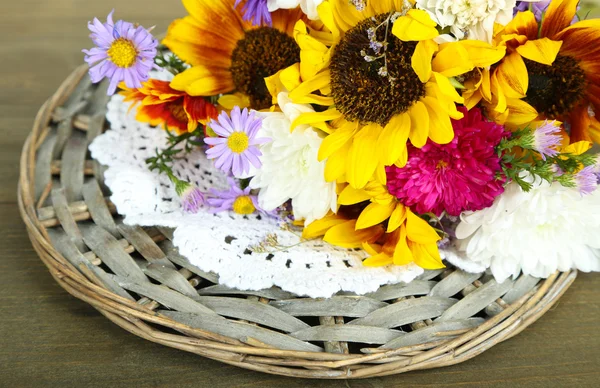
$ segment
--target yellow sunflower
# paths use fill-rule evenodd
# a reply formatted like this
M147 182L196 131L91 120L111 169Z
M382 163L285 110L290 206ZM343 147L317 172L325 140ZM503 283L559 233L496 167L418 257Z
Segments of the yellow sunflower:
M235 0L182 0L189 15L172 23L163 42L171 51L192 67L175 77L171 84L172 89L183 91L192 96L212 96L236 91L242 94L241 102L248 96L252 108L259 110L271 107L272 98L265 85L264 78L270 76L300 60L300 49L292 37L294 24L303 17L301 9L275 11L272 15L272 27L252 27L250 23L242 20L241 10L244 4L234 7ZM231 101L227 101L226 105L231 105Z
M319 15L329 32L314 32L301 21L296 25L295 38L301 49L300 75L303 82L289 94L294 103L309 103L324 106L319 112L300 116L293 125L308 124L329 131L320 150L319 158L327 161L326 177L329 181L341 180L358 189L364 188L374 175L381 184L385 184L385 166L393 165L404 166L407 160L407 140L420 149L429 139L440 144L450 143L454 136L451 119L459 119L463 116L455 106L463 101L450 79L480 67L487 67L504 57L505 48L492 47L483 42L449 43L439 45L432 40L439 35L436 25L425 11L407 8L404 0L370 1L362 12L346 0L326 0L318 8Z
M590 108L600 113L600 20L586 20L571 24L577 10L579 0L552 0L540 25L531 11L521 12L507 25L496 32L495 37L496 45L507 47L507 57L492 71L484 70L482 78L475 78L467 87L467 95L463 94L471 106L482 99L491 104L494 114L499 121L519 125L538 118L563 121L569 123L571 142L600 140L595 118L590 113Z
M337 214L332 213L320 220L314 222L304 229L303 237L310 239L323 236L323 240L331 244L347 248L362 248L371 256L363 262L365 266L406 265L412 263L426 269L438 269L444 267L437 244L441 238L435 229L392 196L384 186L371 180L363 189L356 189L348 185L341 191L338 201L340 208Z

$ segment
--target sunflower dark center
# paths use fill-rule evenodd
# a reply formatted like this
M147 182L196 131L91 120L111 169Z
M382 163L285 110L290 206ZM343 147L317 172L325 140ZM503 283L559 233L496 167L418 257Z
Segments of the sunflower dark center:
M551 66L544 65L536 62L525 59L526 64L529 76L529 87L525 101L535 108L541 113L552 119L556 119L569 112L584 98L588 84L585 72L580 66L578 61L572 57L559 55Z
M238 42L233 52L231 71L236 89L250 97L251 107L258 110L272 107L272 98L263 79L270 76L300 61L300 48L292 38L276 29L268 27L263 27L246 32L245 38Z
M388 14L383 14L363 21L347 32L335 49L330 66L332 92L336 108L350 120L365 123L378 123L385 126L394 115L405 112L417 101L425 95L425 87L412 68L411 59L417 43L409 42L402 42L391 33L392 23ZM373 48L373 41L382 42L385 49L377 50Z

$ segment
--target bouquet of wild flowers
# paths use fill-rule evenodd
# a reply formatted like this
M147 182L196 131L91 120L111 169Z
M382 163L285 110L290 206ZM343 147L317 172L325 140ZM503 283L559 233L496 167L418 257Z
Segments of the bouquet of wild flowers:
M319 238L332 245L366 251L365 267L415 264L426 269L443 268L443 258L468 271L490 270L499 281L523 273L544 278L558 270L600 271L600 162L590 150L600 139L600 33L599 20L579 20L576 0L531 1L367 0L182 0L190 15L173 22L161 46L144 27L111 19L89 23L96 47L86 52L92 81L110 78L109 95L118 90L137 112L136 120L166 129L169 146L147 160L148 167L171 178L187 212L232 212L242 215L260 213L301 229L304 240ZM201 149L228 178L229 189L204 192L173 172L172 161ZM258 248L270 245L268 241L256 241Z

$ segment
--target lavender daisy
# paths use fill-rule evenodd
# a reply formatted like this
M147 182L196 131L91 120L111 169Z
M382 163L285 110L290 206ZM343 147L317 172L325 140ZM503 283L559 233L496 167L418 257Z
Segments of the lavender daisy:
M88 27L91 32L90 37L97 47L83 51L86 55L85 60L91 67L89 72L92 82L96 83L105 78L110 78L110 84L108 90L108 95L114 94L119 83L124 81L128 88L138 88L142 86L142 82L148 80L150 70L157 67L154 62L157 52L158 41L145 28L120 20L115 23L113 21L114 10L108 15L106 23L101 23L96 17L92 22L88 23Z
M546 160L546 157L553 157L559 154L557 148L561 143L562 139L560 127L556 126L556 121L549 123L547 120L544 124L536 129L533 134L533 148L541 155L543 160Z
M229 211L233 211L238 214L243 215L248 215L254 213L259 209L257 195L251 195L251 188L249 187L243 190L237 184L234 179L230 178L228 180L230 187L228 190L220 191L213 189L211 191L211 197L207 199L208 205L212 207L215 212Z
M200 189L193 185L188 182L176 180L175 189L178 195L182 200L182 205L184 212L193 214L197 213L204 204L205 200L204 194L200 190Z
M261 162L259 158L263 155L257 146L270 141L269 139L260 138L256 138L258 130L261 128L262 120L256 117L255 112L249 112L246 107L242 112L237 105L231 112L229 116L223 111L217 121L213 120L209 123L210 128L220 137L205 137L205 143L213 147L208 150L206 154L209 159L216 159L215 166L227 173L232 172L235 177L240 178L249 178L248 174L251 173L251 166L257 169L261 167Z
M261 26L265 25L272 26L272 20L271 15L268 9L267 0L248 0L244 6L242 10L243 14L243 20L247 21L251 21L254 26ZM236 0L234 7L237 7L243 0Z
M583 195L588 195L592 193L596 190L598 186L598 182L597 177L594 171L594 166L590 166L583 168L580 172L575 175L575 179L576 185L579 191Z

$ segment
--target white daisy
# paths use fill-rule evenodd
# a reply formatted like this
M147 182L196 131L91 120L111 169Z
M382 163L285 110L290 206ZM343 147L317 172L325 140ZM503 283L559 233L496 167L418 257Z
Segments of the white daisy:
M283 92L278 95L278 103L282 112L267 112L259 114L263 117L262 128L257 135L272 140L260 146L262 154L261 158L262 166L251 181L249 186L255 189L260 189L258 197L260 207L267 211L272 211L291 199L294 214L297 219L304 219L306 225L325 216L330 210L335 211L337 206L336 182L329 183L325 181L325 161L318 162L318 152L323 139L315 129L307 125L301 125L291 132L291 126L293 122L300 114L314 111L310 105L293 104L289 98L287 92Z
M515 183L509 184L504 194L498 197L492 207L478 212L464 214L456 232L458 240L457 246L464 259L473 264L478 264L485 268L489 268L499 283L510 277L516 277L521 273L544 279L556 271L566 271L575 269L585 272L600 271L600 198L600 189L588 195L583 195L575 188L566 188L558 183L551 184L545 181L535 181L530 177L525 177L535 187L529 192L525 192ZM462 266L459 261L455 265Z

